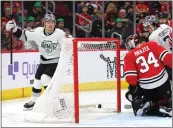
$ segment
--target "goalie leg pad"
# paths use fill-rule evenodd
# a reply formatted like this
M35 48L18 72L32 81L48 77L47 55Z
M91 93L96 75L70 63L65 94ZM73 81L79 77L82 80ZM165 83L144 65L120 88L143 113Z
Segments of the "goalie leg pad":
M141 116L145 115L145 114L148 110L150 106L150 102L145 102L143 98L139 98L141 99L135 99L131 102L133 111L135 116Z

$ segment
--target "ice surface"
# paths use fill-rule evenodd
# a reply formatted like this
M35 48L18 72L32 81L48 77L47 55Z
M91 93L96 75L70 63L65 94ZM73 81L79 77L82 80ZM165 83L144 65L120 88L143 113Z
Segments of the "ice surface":
M2 103L2 127L63 127L70 127L68 126L83 127L89 126L91 127L98 126L103 127L101 126L122 127L168 127L172 127L172 118L149 117L135 117L131 109L124 109L124 105L130 103L125 99L124 95L125 91L122 91L122 112L120 113L111 113L107 114L103 113L99 113L94 115L89 114L83 115L81 115L81 119L79 124L75 124L69 121L63 122L52 122L54 121L47 123L36 123L24 121L23 106L23 105L27 100L28 102L28 98L14 100L4 101ZM99 94L97 95L101 95L103 94Z

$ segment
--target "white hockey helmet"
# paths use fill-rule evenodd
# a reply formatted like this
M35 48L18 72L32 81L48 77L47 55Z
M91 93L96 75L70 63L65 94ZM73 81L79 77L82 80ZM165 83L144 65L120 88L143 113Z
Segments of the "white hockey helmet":
M43 17L43 21L50 21L48 20L56 21L55 16L52 14L45 14L44 19Z

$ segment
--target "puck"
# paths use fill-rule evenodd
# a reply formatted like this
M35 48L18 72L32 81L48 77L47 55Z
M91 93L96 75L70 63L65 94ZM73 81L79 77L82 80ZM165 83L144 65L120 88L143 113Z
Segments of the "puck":
M100 104L98 104L98 108L101 108L103 106Z

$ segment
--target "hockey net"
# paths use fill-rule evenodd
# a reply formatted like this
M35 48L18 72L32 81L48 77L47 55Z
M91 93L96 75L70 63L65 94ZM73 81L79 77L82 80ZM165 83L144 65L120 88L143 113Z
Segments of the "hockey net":
M102 38L78 38L74 39L70 38L62 40L62 46L61 53L58 65L53 77L47 88L39 98L36 102L34 107L32 111L25 113L25 120L37 122L58 121L65 120L72 121L78 123L81 119L86 117L85 114L90 114L89 118L95 117L91 115L95 113L100 117L102 114L100 113L107 113L111 114L121 111L120 82L120 42L118 39Z

